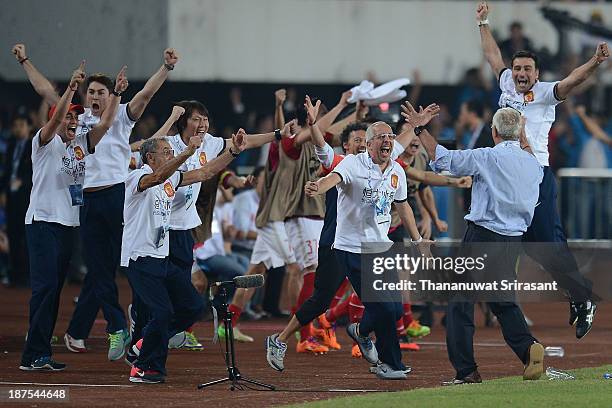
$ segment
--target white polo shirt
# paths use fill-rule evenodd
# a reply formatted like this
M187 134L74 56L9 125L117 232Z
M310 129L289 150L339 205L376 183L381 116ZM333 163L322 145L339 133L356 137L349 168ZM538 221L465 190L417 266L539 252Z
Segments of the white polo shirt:
M255 189L253 188L238 194L234 197L233 204L233 224L235 228L245 234L251 231L257 231L257 229L255 221L260 199ZM232 243L239 247L252 250L254 246L255 240L236 240Z
M543 166L549 166L548 140L550 128L555 120L555 109L556 105L564 101L557 99L554 93L554 87L559 82L536 82L529 92L524 94L517 92L512 77L512 71L506 67L500 76L500 88L502 92L499 101L499 107L510 107L520 112L526 119L526 135L533 151L539 163Z
M201 222L195 206L201 187L201 182L178 188L173 204L173 209L170 221L170 229L175 230L188 230L199 226ZM201 168L207 162L217 157L225 148L225 141L223 138L215 137L207 133L204 137L202 145L197 150L178 170L184 172ZM172 136L168 136L167 139L174 151L175 155L182 153L187 147L181 138L180 134Z
M392 160L383 174L367 152L354 155L348 155L337 165L333 171L341 176L342 180L337 186L338 191L337 208L337 226L334 244L334 248L354 253L362 253L361 242L392 243L387 236L391 221L391 203L405 201L407 197L407 185L405 173L400 165Z
M132 171L126 181L126 186L124 208L124 223L121 253L121 266L128 266L130 260L135 260L141 257L166 258L169 253L169 245L168 234L171 210L176 190L182 179L181 172L176 172L162 184L149 188L141 192L138 188L138 183L142 177L153 172L150 166L144 164L142 168Z
M40 145L40 129L32 139L32 152L31 156L33 168L30 202L25 219L25 224L30 224L34 221L41 221L58 223L67 226L79 226L79 206L73 206L69 186L73 184L83 184L85 176L85 158L89 153L87 134L80 134L67 145L57 133L50 142L43 146Z
M131 153L129 142L129 138L133 127L136 122L132 121L127 114L127 104L120 104L112 125L96 147L96 154L87 158L86 163L87 169L84 188L112 185L124 182L128 176ZM94 116L91 112L91 108L86 108L84 113L79 116L79 127L77 130L77 134L85 133L92 129L100 121L100 117Z

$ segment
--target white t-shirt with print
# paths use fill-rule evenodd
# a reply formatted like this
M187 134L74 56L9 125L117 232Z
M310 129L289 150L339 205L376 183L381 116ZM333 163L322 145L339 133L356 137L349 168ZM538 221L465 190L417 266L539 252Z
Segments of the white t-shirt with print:
M141 192L138 188L139 181L144 176L153 172L150 166L144 164L142 168L132 171L126 181L126 186L124 208L124 223L121 253L121 266L128 266L130 260L135 260L141 257L166 258L169 253L169 242L168 233L173 200L176 194L176 190L182 179L181 172L176 172L162 184L151 187Z
M349 154L337 165L333 171L341 176L342 181L336 186L338 190L337 209L337 224L334 248L354 253L362 253L361 243L391 243L387 236L391 221L391 203L405 201L407 197L407 185L405 173L400 165L394 161L390 161L383 174L378 165L374 163L367 152L355 155Z
M535 155L541 165L544 166L549 166L548 140L550 128L555 120L555 106L563 101L558 100L554 93L554 87L559 82L536 82L529 92L524 94L517 92L512 77L512 71L509 69L504 69L500 76L500 88L502 92L499 101L499 107L510 107L520 112L526 119L526 123L525 127L528 140Z
M73 206L69 186L73 184L83 185L86 172L85 157L89 155L88 137L86 133L77 135L68 145L63 141L59 135L55 135L46 145L40 146L40 129L32 139L32 152L31 156L33 169L32 180L32 187L29 206L26 214L25 223L30 224L34 221L42 221L58 223L67 226L79 226L79 206Z
M87 169L84 188L112 185L124 182L128 176L131 153L129 142L130 135L135 122L130 119L127 113L127 104L120 104L115 117L111 126L107 132L96 147L96 154L88 157L86 161ZM86 108L84 113L79 116L79 126L77 130L77 134L86 133L100 122L100 117L94 116L91 112L91 108Z
M170 229L175 230L188 230L199 226L201 222L195 206L201 187L201 183L200 182L182 187L177 190L170 222ZM223 138L215 137L207 133L203 139L202 145L197 150L178 170L184 172L201 168L207 162L217 157L225 148L225 141ZM181 138L180 134L172 136L168 136L167 139L174 151L175 155L182 153L187 147Z

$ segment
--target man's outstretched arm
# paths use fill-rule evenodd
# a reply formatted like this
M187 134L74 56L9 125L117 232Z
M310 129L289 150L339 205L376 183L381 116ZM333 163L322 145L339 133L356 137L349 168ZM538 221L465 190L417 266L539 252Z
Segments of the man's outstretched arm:
M564 100L574 88L581 84L591 76L601 64L608 59L610 54L608 44L604 42L598 44L595 55L584 64L575 69L564 79L557 84L555 90L555 96L560 100Z
M481 39L481 44L484 55L487 61L491 67L497 79L499 80L499 76L502 70L506 68L499 48L491 32L487 18L489 12L487 3L484 1L478 5L477 12L477 19L479 27Z
M131 118L137 121L142 115L145 109L155 94L160 88L167 78L170 71L173 70L175 65L178 61L178 56L176 52L173 48L164 49L164 62L161 66L149 79L144 86L132 99L128 104L128 113Z
M49 105L53 105L57 104L60 98L58 93L48 79L42 74L41 74L26 55L26 48L24 44L17 44L13 47L12 52L25 71L29 81L35 90Z

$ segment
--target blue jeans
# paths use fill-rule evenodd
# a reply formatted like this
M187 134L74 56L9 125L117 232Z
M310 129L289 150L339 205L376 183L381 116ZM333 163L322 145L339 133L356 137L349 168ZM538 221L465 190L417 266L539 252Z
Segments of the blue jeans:
M197 259L198 266L207 273L207 275L212 276L216 279L226 281L231 280L235 277L244 275L248 271L249 260L245 257L239 254L232 253L227 255L216 255L204 260Z

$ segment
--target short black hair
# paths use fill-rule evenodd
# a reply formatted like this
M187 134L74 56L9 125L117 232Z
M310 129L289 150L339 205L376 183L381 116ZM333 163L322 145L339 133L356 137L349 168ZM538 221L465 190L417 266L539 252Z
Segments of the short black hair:
M352 132L361 130L366 131L368 127L369 126L365 123L361 122L353 122L346 126L343 130L340 137L342 148L345 152L344 143L348 143L350 135Z
M187 125L188 118L190 118L194 111L196 111L210 119L208 110L203 103L195 100L185 100L173 104L184 108L185 110L184 114L182 115L176 123L176 127L180 135L183 132Z
M90 75L86 80L85 85L85 89L88 89L89 85L93 82L97 82L105 86L108 90L109 94L111 93L114 87L114 83L112 79L106 75L102 73L97 73Z
M14 122L18 120L22 120L26 121L29 126L32 126L33 124L32 118L27 113L20 110L11 118L10 124L14 124Z
M515 28L522 29L523 27L522 23L518 21L513 21L510 25L509 27L510 29L511 30Z
M476 114L481 120L484 116L485 107L483 103L481 101L474 99L472 99L465 102L466 107L468 112L469 112Z
M536 54L530 51L524 50L520 50L513 54L511 61L511 67L513 67L514 60L518 58L529 58L533 60L536 69L539 69L539 60Z

